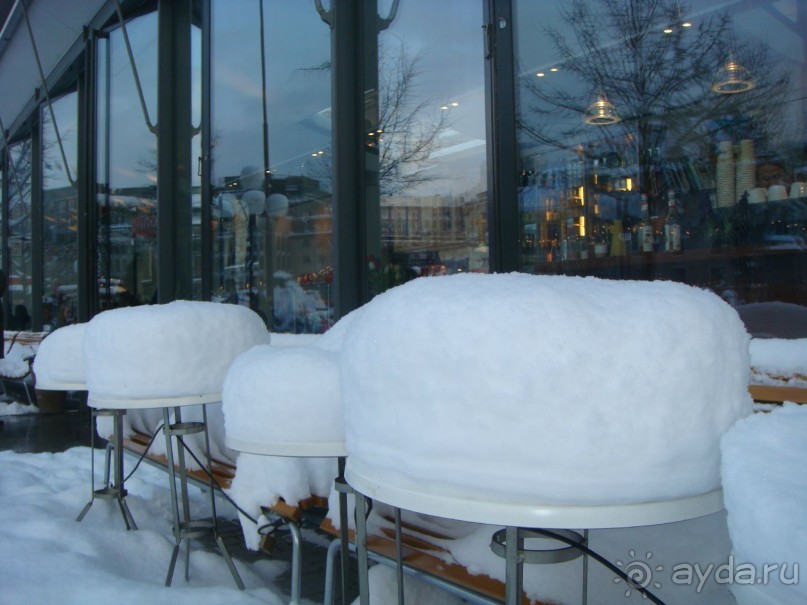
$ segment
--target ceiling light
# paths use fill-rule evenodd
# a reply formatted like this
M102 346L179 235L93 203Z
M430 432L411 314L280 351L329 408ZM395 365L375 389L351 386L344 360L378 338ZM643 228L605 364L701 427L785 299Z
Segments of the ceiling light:
M755 84L749 71L739 63L730 55L726 63L718 69L714 82L711 87L712 92L722 94L733 94L745 92L754 88Z
M584 115L584 121L586 124L602 126L613 124L620 122L621 118L618 114L614 105L605 97L604 93L600 93L596 101L587 108Z

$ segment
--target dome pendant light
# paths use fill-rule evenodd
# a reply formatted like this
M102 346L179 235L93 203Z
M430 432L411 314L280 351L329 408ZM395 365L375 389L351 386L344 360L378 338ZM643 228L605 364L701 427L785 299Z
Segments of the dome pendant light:
M583 121L587 124L601 126L613 124L620 122L621 118L618 114L614 105L605 97L604 93L600 92L597 97L597 100L588 107L585 112Z
M720 94L735 94L745 92L754 88L755 84L749 71L739 63L730 55L726 63L718 69L714 82L711 87L711 91Z

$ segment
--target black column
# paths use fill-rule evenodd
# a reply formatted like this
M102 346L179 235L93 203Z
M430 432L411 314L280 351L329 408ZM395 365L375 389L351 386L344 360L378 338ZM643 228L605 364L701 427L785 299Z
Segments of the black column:
M158 208L158 299L160 303L192 298L192 275L191 134L191 0L177 0L170 2L160 2L158 10L158 101L157 186Z
M365 245L364 219L363 156L363 90L361 73L362 59L361 26L361 2L333 2L331 12L332 18L333 136L334 162L333 189L335 297L336 315L341 317L362 304L366 295L366 279L363 262Z
M486 105L488 109L487 136L490 146L488 157L488 224L490 248L490 272L508 272L520 269L517 174L518 160L515 121L515 105L514 28L511 0L485 0L486 68Z

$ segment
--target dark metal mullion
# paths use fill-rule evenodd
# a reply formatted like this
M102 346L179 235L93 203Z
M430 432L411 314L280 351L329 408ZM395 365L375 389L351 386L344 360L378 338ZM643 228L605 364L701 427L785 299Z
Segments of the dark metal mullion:
M112 79L111 40L107 40L104 46L105 55L104 66L105 70L103 84L104 122L102 135L104 139L103 207L105 211L99 220L97 225L100 229L103 220L103 229L104 239L103 243L99 242L98 246L102 245L104 259L103 263L105 283L104 288L104 296L108 304L111 302L111 272L112 264L110 200L111 166L110 156L111 142L111 112L112 96L111 83ZM100 281L99 283L99 298L100 296ZM94 161L98 161L97 156Z
M10 275L9 229L9 195L10 191L9 178L10 155L8 147L4 145L2 152L3 171L2 186L2 224L0 227L2 234L2 269L6 275L7 279ZM10 316L11 295L6 294L2 300L5 316Z
M210 227L212 215L211 209L212 199L211 169L212 97L211 90L212 58L211 49L212 41L211 4L212 0L201 0L202 10L201 36L202 40L201 75L201 173L200 177L201 193L201 224L200 228L201 266L201 300L210 300L212 293L213 248L213 239Z
M42 106L41 104L32 130L31 159L30 213L31 227L31 329L37 331L42 329L43 315L44 254L43 233L44 211L43 206L42 149L43 135Z
M517 180L517 156L514 47L514 30L512 0L484 0L485 22L489 54L486 60L485 78L486 90L488 157L488 229L491 272L505 272L521 270Z
M158 6L158 60L157 161L158 277L158 302L164 303L179 299L191 299L193 295L192 244L191 162L191 8L189 2L160 2Z
M335 271L334 294L337 319L363 304L367 295L366 265L363 261L366 244L363 209L365 204L363 182L364 171L363 138L363 92L361 70L362 45L359 2L333 2L331 10L333 19L332 34L332 94L334 110L332 114L332 147L334 151L333 174L333 214L334 218L333 257Z
M89 321L93 310L98 309L97 269L95 262L97 247L97 217L95 196L96 186L95 170L96 166L95 122L97 117L96 83L96 40L92 30L85 28L84 36L85 40L84 71L79 77L78 96L78 176L77 199L78 271L78 322Z

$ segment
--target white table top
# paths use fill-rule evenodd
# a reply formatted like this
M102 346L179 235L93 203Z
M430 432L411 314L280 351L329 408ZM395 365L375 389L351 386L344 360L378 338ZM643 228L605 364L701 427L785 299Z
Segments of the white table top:
M723 509L722 488L704 494L678 499L643 503L596 505L567 505L509 501L457 488L443 489L398 477L392 478L389 473L371 467L348 457L346 466L345 477L349 485L363 495L401 509L457 520L495 525L552 529L594 529L645 526L682 521L714 513Z
M344 441L330 442L281 442L246 440L226 434L225 439L225 445L230 448L241 452L261 455L298 457L342 457L347 455Z
M157 398L130 398L99 395L90 392L88 396L88 403L90 407L110 409L138 409L176 407L214 403L221 402L221 392L182 396L169 396Z
M86 383L82 382L70 382L55 380L49 380L37 378L35 388L37 390L69 391L86 391L87 389Z

